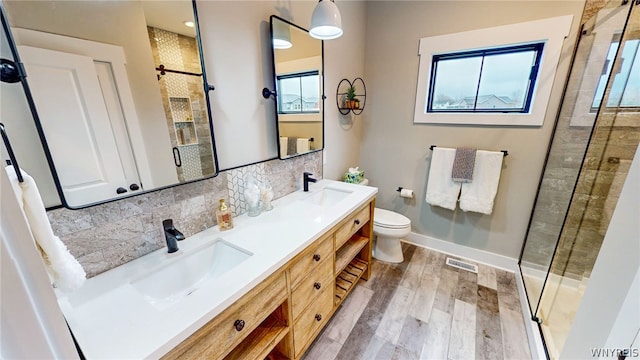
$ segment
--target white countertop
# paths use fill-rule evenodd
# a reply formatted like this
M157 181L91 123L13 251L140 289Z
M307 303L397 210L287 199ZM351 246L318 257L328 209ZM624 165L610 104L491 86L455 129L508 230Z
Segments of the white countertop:
M251 218L245 214L234 219L235 228L227 231L219 231L217 226L194 235L178 243L180 250L172 254L167 253L166 247L89 279L79 290L68 296L58 293L58 302L85 356L89 359L101 358L118 359L160 358L228 307L340 221L346 215L372 199L377 192L377 188L328 180L310 184L310 192L297 191L273 202L274 209ZM205 283L195 291L168 307L160 308L151 304L130 283L135 277L174 259L191 253L218 237L253 254L238 266L220 277ZM317 193L325 186L352 191L346 198L332 206L321 207L301 201Z

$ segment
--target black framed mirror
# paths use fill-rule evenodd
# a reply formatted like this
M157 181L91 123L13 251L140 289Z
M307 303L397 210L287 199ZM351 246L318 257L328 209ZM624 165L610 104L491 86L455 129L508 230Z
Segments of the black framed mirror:
M12 140L22 167L34 174L46 206L52 208L61 205L72 209L85 207L164 188L217 176L218 166L209 101L210 90L202 60L195 0L161 1L32 1L2 0L2 18L6 37L12 50L17 50L15 59L27 73L22 80L36 126L28 126L3 115L3 120L12 131ZM42 142L45 154L30 154L30 146ZM51 187L41 183L55 182L56 193L50 191ZM50 172L40 168L47 162L51 168Z
M272 46L274 82L272 87L276 92L263 91L263 96L267 97L272 95L276 102L275 116L277 124L279 158L284 159L316 151L322 150L324 146L324 52L323 41L314 38L309 35L307 30L273 14L270 19Z

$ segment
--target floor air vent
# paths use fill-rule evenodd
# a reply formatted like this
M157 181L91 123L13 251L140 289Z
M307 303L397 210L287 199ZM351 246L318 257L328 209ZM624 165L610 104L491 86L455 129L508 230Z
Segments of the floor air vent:
M473 264L468 263L458 260L451 258L446 258L446 263L447 265L461 269L475 273L478 273L478 266Z

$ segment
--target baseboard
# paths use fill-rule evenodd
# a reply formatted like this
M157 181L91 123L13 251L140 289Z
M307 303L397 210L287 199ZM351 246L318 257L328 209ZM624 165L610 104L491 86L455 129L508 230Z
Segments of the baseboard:
M409 243L435 250L440 252L467 259L511 272L517 272L518 268L517 259L511 258L481 250L450 242L419 234L412 232L404 241Z
M522 277L517 259L512 258L469 247L423 235L412 232L408 237L402 240L405 242L435 250L444 253L458 257L463 258L514 273L515 275L525 327L528 339L530 351L533 359L547 359L541 335L537 323L531 319L530 311Z

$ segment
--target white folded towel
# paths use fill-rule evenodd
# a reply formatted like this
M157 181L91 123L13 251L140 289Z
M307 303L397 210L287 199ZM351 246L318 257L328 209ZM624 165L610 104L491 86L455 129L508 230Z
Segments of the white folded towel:
M50 277L56 287L64 291L70 291L80 288L86 279L86 273L80 264L69 252L64 244L53 232L50 224L36 184L33 178L21 169L24 182L20 183L13 167L9 166L6 170L14 191L21 202L28 223Z
M298 138L297 141L297 153L299 154L303 153L311 151L310 150L310 143L308 138Z
M464 211L470 211L482 213L488 215L492 213L493 205L499 182L504 154L501 152L495 152L479 150L476 153L473 177L473 182L462 184L460 199L460 208Z
M428 178L426 197L426 202L432 205L439 206L451 210L455 210L458 197L460 190L461 184L453 181L451 175L456 150L448 148L436 147L433 150Z
M287 156L287 149L288 141L288 137L280 137L279 142L280 140L280 157L284 158L285 157Z

